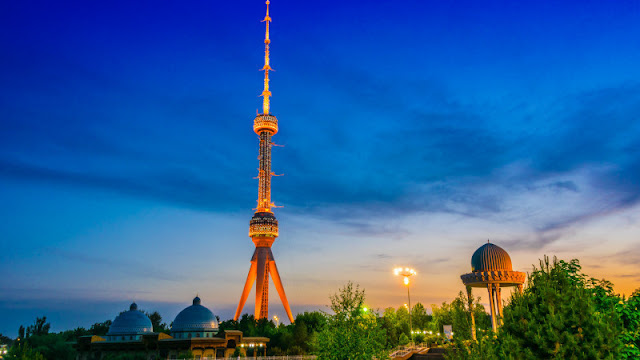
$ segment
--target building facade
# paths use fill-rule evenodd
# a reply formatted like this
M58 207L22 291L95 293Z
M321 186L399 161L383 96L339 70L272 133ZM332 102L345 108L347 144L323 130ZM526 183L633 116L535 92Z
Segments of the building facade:
M116 317L105 336L92 335L80 337L75 346L78 353L77 360L101 360L126 354L131 355L135 354L148 360L180 359L184 358L186 354L191 353L194 359L227 359L237 352L245 355L247 349L253 349L257 353L266 353L266 349L269 339L264 337L244 337L242 332L237 330L220 331L216 317L210 310L201 304L201 298L195 297L191 305L180 312L174 320L169 334L154 332L151 321L143 312L139 311L135 303L131 304L129 311L124 311Z

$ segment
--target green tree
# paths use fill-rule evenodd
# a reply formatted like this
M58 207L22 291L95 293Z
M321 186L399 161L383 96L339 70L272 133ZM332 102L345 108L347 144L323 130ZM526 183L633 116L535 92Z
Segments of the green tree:
M13 344L14 340L9 337L5 336L4 335L0 333L0 344L5 344L9 346L9 347Z
M429 324L431 320L431 316L427 314L426 310L423 304L419 302L413 306L411 315L412 317L413 328L418 330L422 330L426 329Z
M399 345L399 340L400 332L398 324L398 320L396 314L395 309L391 307L385 309L383 314L382 321L382 326L386 333L387 340L387 344L388 348L393 348Z
M620 359L640 359L640 289L637 289L625 302L623 298L616 305L616 310L623 324L623 330L620 335L620 339L623 345L622 351L620 355Z
M128 352L130 353L113 354L109 354L105 356L103 360L147 360L148 358L147 354L143 352Z
M382 359L387 359L388 355L386 351L386 334L375 314L370 311L364 312L363 307L366 293L349 281L346 286L330 297L331 303L330 307L334 314L328 316L327 326L318 334L318 360L340 360L344 359L355 360L369 360L373 358Z
M25 342L18 344L11 347L5 357L5 359L10 360L45 360L44 356L38 352L31 348Z
M95 335L102 336L106 335L113 321L109 320L104 321L106 322L99 323L95 323L90 327L88 331L88 335Z
M310 312L306 312L299 314L297 314L295 320L294 324L296 325L304 323L310 333L317 332L321 331L326 324L327 320L326 316L322 313L318 311L314 311Z
M432 331L442 333L443 331L443 325L453 325L452 307L451 303L443 302L441 306L436 305L432 303L432 314L433 318L432 323Z
M410 339L406 334L402 333L399 338L399 340L398 345L403 346L405 346L409 344L411 340Z
M34 323L35 324L28 326L26 332L26 336L27 338L33 335L45 335L49 333L50 328L50 324L46 322L46 316L41 317L43 318L38 317Z
M183 351L179 353L178 352L177 358L180 359L193 359L194 357L194 356L191 350L186 350L188 351Z
M546 256L529 277L526 289L523 294L516 292L512 295L510 303L504 308L504 324L500 329L496 338L489 336L479 339L478 343L467 345L458 342L459 351L448 355L452 359L594 359L620 359L621 345L620 336L622 327L617 314L608 283L589 279L582 273L578 260L567 262L555 259L551 263Z
M158 332L169 333L169 329L166 323L162 322L162 317L157 310L151 313L147 312L144 313L150 318L153 327L153 331Z
M399 336L402 332L403 333L410 337L409 314L407 307L402 306L397 309L395 313L396 321L395 326L396 324L396 330Z
M67 330L59 333L64 339L65 341L69 342L73 342L77 341L78 337L88 335L93 335L87 330L81 327L71 330Z
M27 339L27 343L36 351L40 353L48 360L74 360L77 354L75 350L65 338L63 333L58 334L54 333L49 334L39 335L32 335Z

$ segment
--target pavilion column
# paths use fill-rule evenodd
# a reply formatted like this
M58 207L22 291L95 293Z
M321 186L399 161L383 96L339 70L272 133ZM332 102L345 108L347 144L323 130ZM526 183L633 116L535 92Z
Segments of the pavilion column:
M490 302L491 313L492 327L494 333L497 333L497 328L496 315L494 298L493 293L493 284L489 283L490 284L487 284Z
M523 294L523 284L518 284L517 287L520 294Z
M476 335L476 326L474 312L473 299L471 286L466 285L466 287L468 299L469 309L471 320L471 333L473 341L477 340Z
M501 289L500 284L495 284L496 288L497 304L497 308L499 316L499 324L500 326L504 324L503 317L503 305L501 297Z

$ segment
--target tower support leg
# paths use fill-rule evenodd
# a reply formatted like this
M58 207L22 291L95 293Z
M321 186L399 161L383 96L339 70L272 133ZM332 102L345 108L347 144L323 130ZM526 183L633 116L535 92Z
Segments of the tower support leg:
M280 298L284 308L291 323L295 321L294 320L285 292L275 261L271 260L269 263L269 267L271 275Z
M257 269L256 294L255 311L254 316L256 321L260 319L268 316L268 263L267 254L268 248L256 248L257 256ZM265 300L265 290L267 295ZM264 311L266 306L267 311Z
M256 279L257 267L257 261L251 261L251 265L245 285L240 300L238 307L235 314L234 319L236 322L239 318L242 310L245 304L254 283Z

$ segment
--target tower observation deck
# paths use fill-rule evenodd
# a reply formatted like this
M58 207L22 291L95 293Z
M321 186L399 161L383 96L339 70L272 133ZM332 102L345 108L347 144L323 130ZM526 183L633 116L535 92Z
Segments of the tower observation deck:
M271 177L274 175L271 170L271 162L272 136L278 132L278 120L270 111L270 98L272 94L269 89L270 55L270 47L269 28L271 20L269 13L270 0L266 0L266 15L263 21L266 25L266 29L264 42L265 46L264 63L264 85L262 93L263 101L263 112L255 117L253 127L254 131L259 137L259 181L257 207L249 225L249 235L254 243L255 247L248 276L233 320L238 320L255 281L256 284L255 319L268 318L269 306L269 277L271 277L290 321L293 322L293 318L273 255L271 247L278 235L278 222L272 210L275 206L271 200Z

